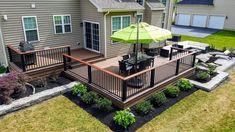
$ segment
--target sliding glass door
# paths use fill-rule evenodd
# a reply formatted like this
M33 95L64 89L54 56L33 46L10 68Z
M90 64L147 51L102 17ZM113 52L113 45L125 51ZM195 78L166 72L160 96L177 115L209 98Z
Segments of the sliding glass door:
M85 21L84 24L84 35L85 47L90 50L98 52L100 51L100 40L99 31L100 33L99 28L99 24L94 22L89 22Z

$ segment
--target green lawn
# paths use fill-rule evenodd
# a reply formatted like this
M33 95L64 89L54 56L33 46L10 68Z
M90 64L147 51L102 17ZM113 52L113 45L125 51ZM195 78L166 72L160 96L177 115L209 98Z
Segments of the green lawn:
M224 50L223 49L225 46L227 49L231 48L235 48L235 31L220 31L216 33L205 38L201 38L186 36L182 36L182 41L184 41L188 40L200 42L207 43L211 45L214 45L216 49Z

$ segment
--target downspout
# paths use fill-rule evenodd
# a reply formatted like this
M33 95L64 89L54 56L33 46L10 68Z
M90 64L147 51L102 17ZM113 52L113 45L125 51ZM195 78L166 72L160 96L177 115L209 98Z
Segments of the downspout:
M109 10L104 16L104 37L105 41L104 48L105 48L104 55L105 59L107 56L107 30L106 32L107 28L107 22L105 21L107 21L106 17L110 12Z
M0 45L1 43L0 48L2 48L4 61L4 65L7 66L8 66L7 57L6 50L3 39L2 32L2 28L1 30L2 24L0 20Z

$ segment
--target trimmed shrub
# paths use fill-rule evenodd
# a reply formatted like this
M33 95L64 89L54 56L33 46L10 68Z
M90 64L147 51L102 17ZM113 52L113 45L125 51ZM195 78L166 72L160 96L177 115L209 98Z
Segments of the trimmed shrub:
M188 79L184 78L180 79L177 83L177 85L181 91L188 91L192 89L193 85Z
M164 93L165 92L158 92L154 94L153 94L150 99L151 103L155 106L160 106L167 101L167 99Z
M209 79L210 77L210 76L207 71L198 71L200 72L196 73L196 78L199 80L205 81Z
M112 103L109 99L105 98L100 98L96 100L96 105L99 110L104 111L110 111L112 108Z
M7 70L8 69L3 66L0 66L0 74L5 73L6 73Z
M95 102L98 97L97 93L96 93L92 91L90 92L88 92L82 95L81 98L82 102L86 103L87 104L91 104L95 103Z
M134 116L130 111L130 109L126 109L126 110L117 111L114 117L113 116L114 123L121 126L125 128L125 129L136 121Z
M214 75L216 72L216 67L217 69L216 65L208 64L208 74L210 75Z
M149 101L143 101L141 102L137 104L136 104L135 108L136 112L140 114L145 115L149 113L153 107Z
M78 85L74 85L72 88L72 94L74 95L78 95L79 94L81 96L85 94L86 92L87 94L87 86L86 86L82 84L76 84Z
M166 90L164 90L164 92L167 97L174 98L178 97L178 96L180 92L179 88L176 86L171 85L167 86Z

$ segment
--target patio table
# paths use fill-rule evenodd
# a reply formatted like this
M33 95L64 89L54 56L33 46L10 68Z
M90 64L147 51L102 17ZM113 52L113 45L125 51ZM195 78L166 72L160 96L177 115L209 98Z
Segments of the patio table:
M139 62L145 61L149 59L153 59L154 61L154 57L146 55L147 54L141 54L140 57L137 58L137 64L141 63ZM136 58L134 57L130 57L132 58L129 58L127 62L132 65L135 65L136 61L135 63L136 59L135 61Z

